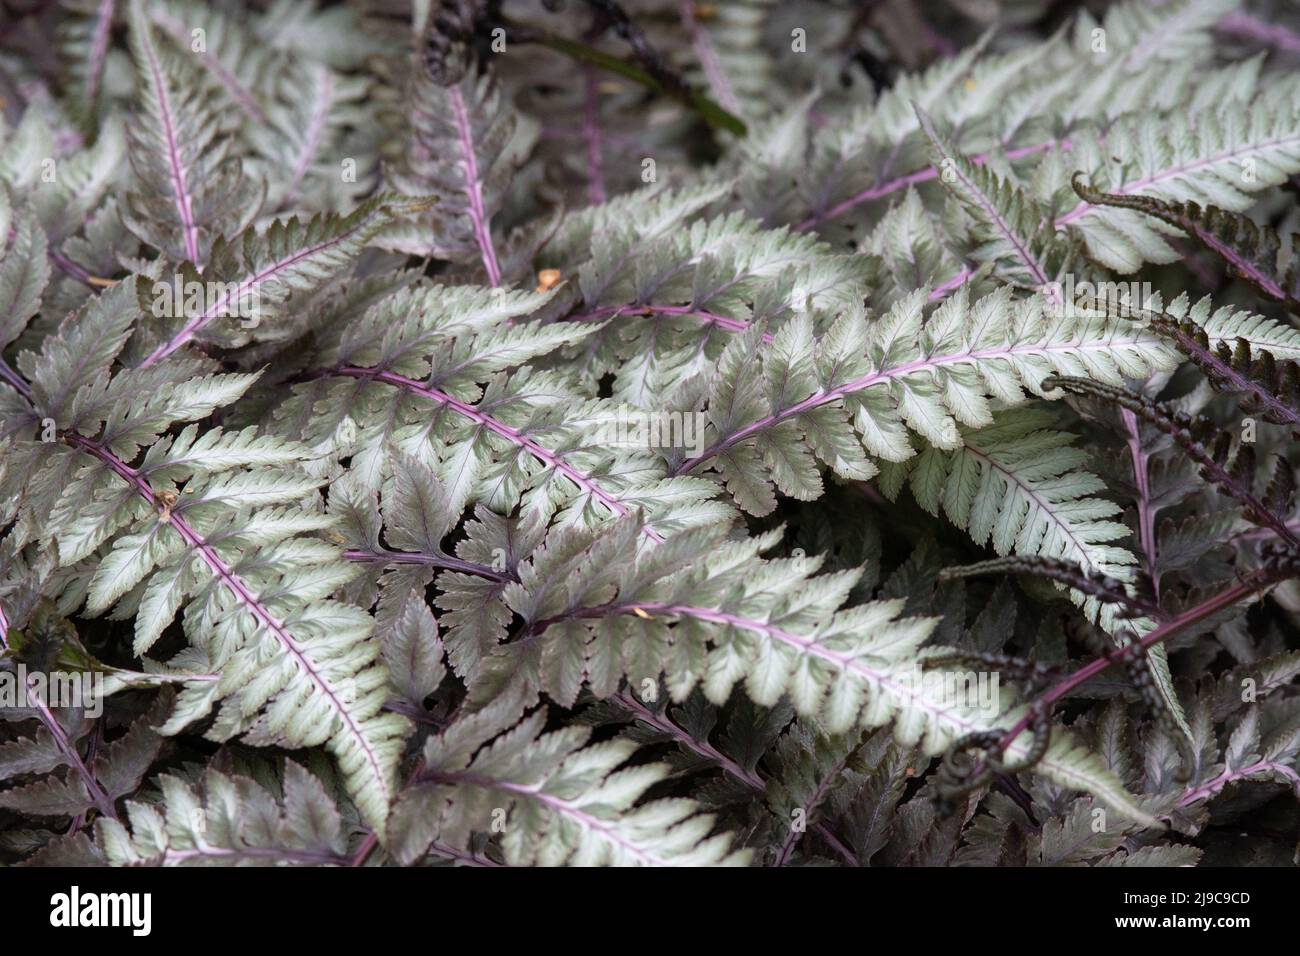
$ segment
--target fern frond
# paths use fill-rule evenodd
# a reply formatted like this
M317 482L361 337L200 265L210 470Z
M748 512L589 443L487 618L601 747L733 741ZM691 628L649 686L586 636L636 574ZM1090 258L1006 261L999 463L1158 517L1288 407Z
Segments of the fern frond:
M728 179L708 178L684 187L671 189L657 185L647 186L635 192L613 198L603 204L578 210L563 220L545 245L543 264L563 269L568 263L585 261L596 250L603 248L600 236L615 235L626 245L627 252L617 260L623 268L635 259L643 245L670 237L696 220L706 216L708 211L726 197L732 185Z
M1215 351L1224 346L1234 350L1243 341L1248 347L1252 358L1261 359L1264 353L1270 354L1275 360L1288 362L1300 360L1300 330L1253 312L1232 306L1220 306L1216 308L1207 295L1193 303L1187 295L1181 295L1166 305L1157 293L1144 304L1124 303L1124 313L1153 327L1169 329L1171 324L1182 326L1189 322L1200 329L1208 346Z
M695 502L705 489L677 482L677 495L634 479L630 485L610 468L618 464L616 460L597 465L598 471L573 463L585 448L565 448L579 437L557 414L552 397L570 391L550 377L522 375L484 396L492 408L490 414L443 391L394 373L346 366L337 371L337 375L390 386L442 407L459 419L459 429L467 433L449 455L441 455L444 480L454 489L452 501L462 505L483 493L474 487L483 484L498 491L488 500L498 507L510 508L525 483L531 485L535 506L549 510L556 503L544 500L552 493L547 488L559 478L577 488L577 499L566 502L566 510L585 523L600 519L586 517L586 511L598 505L614 516L629 516L636 505L656 506L653 521L668 521L674 516L662 514L664 504ZM478 447L490 436L506 445L506 453L480 452ZM543 445L529 433L556 431L560 440ZM522 425L510 425L504 415L510 411L527 415ZM662 533L647 525L646 534L653 540L662 540ZM597 447L590 449L600 460L610 458ZM561 484L554 493L568 497ZM497 464L488 470L483 467L495 459ZM520 459L520 452L533 460Z
M1170 366L1172 354L1158 337L1125 320L1069 310L1058 316L1039 296L1015 302L1005 288L972 304L964 287L942 304L923 323L924 289L901 300L881 319L869 326L861 315L846 312L816 344L806 320L791 321L778 333L770 349L763 350L752 332L737 339L725 350L708 399L710 445L702 454L677 462L671 473L685 474L707 465L717 469L743 509L760 515L773 508L772 481L786 494L807 499L821 493L816 459L851 481L869 477L877 471L866 455L902 462L916 453L907 436L910 427L936 448L950 450L962 444L958 424L979 428L992 422L991 400L1013 405L1024 401L1024 389L1039 395L1035 371L1069 366L1108 382Z
M944 694L934 682L913 679L936 619L900 617L903 601L886 600L840 609L860 571L811 577L821 559L761 560L757 552L776 543L773 535L733 542L725 541L725 527L684 531L636 559L637 525L626 519L593 539L567 532L552 536L530 563L520 566L520 584L508 586L504 599L525 624L518 638L501 646L487 663L470 699L481 701L517 690L529 695L544 692L559 703L572 701L585 683L599 698L614 695L623 677L634 683L663 678L674 700L683 700L698 685L710 701L721 705L740 682L754 703L770 707L786 694L798 713L821 721L830 733L891 723L897 739L933 755L971 732L991 730L1006 715L1006 701L989 699L980 707L969 694ZM1123 789L1066 735L1058 735L1036 769L1066 786L1091 791L1123 813L1148 820L1123 794ZM1018 736L1007 753L1026 756L1032 746ZM703 551L712 555L706 566L694 560Z
M703 82L717 103L734 115L742 115L746 110L740 103L751 104L760 100L760 92L770 85L771 62L764 56L756 55L764 29L772 14L773 0L747 0L743 2L708 8L693 2L682 4L681 16L688 33Z
M74 84L74 112L82 123L88 125L94 121L101 102L104 74L111 47L111 34L118 11L118 0L64 0L70 14L63 20L59 35L59 53Z
M27 686L23 688L29 707L17 707L13 717L31 716L41 724L32 737L12 739L0 747L0 779L14 784L0 792L0 807L31 815L47 817L76 817L93 809L107 819L117 818L117 800L135 791L159 753L162 741L152 725L153 715L140 716L126 731L97 753L90 749L85 758L80 751L93 724L83 709L52 706L48 684L34 682L31 674L21 670L8 671L12 661L21 660L48 674L67 662L57 656L65 640L75 633L67 621L59 617L47 602L37 608L23 631L11 631L1 639L5 677L12 681L27 673ZM60 673L74 673L81 668L70 668ZM93 702L85 699L82 707L90 707ZM67 768L61 777L55 772Z
M395 451L389 457L390 480L385 482L384 503L380 505L376 496L360 484L357 473L349 473L331 488L331 500L337 499L339 512L345 516L352 537L347 542L354 549L345 553L349 560L369 562L378 565L422 565L430 568L456 571L500 584L512 579L512 567L503 560L497 568L489 563L461 559L444 552L442 543L455 525L457 515L449 507L445 491L433 471L420 462ZM385 542L380 542L380 532L386 526Z
M545 301L538 295L437 287L403 292L374 306L358 324L322 348L321 359L338 363L317 370L312 381L294 386L294 397L276 413L280 421L303 427L294 435L321 449L338 443L373 488L386 443L433 466L448 496L448 509L457 515L470 501L480 501L506 514L524 499L525 509L548 518L559 509L561 523L594 523L642 509L648 518L647 537L656 541L676 528L724 518L728 509L712 502L713 486L699 479L665 481L660 459L647 449L611 447L602 425L618 414L613 404L584 398L568 376L525 368L508 376L503 372L590 335L592 326L574 323L511 325L505 317ZM380 427L358 430L352 422L378 422ZM394 311L406 317L394 327Z
M736 214L709 220L698 220L670 234L646 237L634 228L614 228L594 236L586 259L578 270L576 288L564 300L566 321L607 323L586 340L578 368L583 378L593 383L614 372L613 397L639 406L712 368L727 337L713 335L713 330L742 331L761 321L773 329L791 315L819 309L829 312L859 304L875 266L867 257L835 255L827 245L805 235L763 228L759 223Z
M963 447L951 452L928 447L912 460L887 466L881 491L893 498L906 477L917 503L934 515L942 510L955 525L969 532L978 545L991 544L995 553L1065 561L1083 571L1119 581L1129 580L1136 560L1130 551L1113 543L1129 535L1129 528L1113 519L1122 512L1118 504L1092 495L1107 489L1104 481L1081 468L1090 456L1072 446L1074 435L1051 428L1056 419L1044 410L1016 409L1000 413L993 424L977 430L963 430ZM1156 625L1145 617L1135 620L1083 590L1070 589L1070 597L1104 630L1114 635L1123 626L1144 634ZM1166 656L1157 648L1148 656L1162 697L1177 721L1185 727L1185 718L1173 686Z
M16 452L32 469L31 486L49 488L49 509L34 517L32 498L24 502L25 526L55 547L65 566L112 542L91 574L86 593L92 611L126 598L136 610L136 653L149 649L188 599L187 628L222 674L208 700L226 699L214 732L264 744L327 744L340 761L346 783L367 820L382 830L406 721L381 711L385 681L368 614L327 598L352 573L334 548L296 536L322 528L329 520L295 504L321 482L287 467L306 451L251 434L199 436L193 427L173 442L155 440L170 423L205 417L215 406L235 400L252 382L252 375L213 376L161 388L152 404L105 403L123 381L138 388L140 376L158 378L176 365L123 373L105 382L105 369L121 348L132 313L112 298L131 300L135 292L128 281L99 298L34 360L33 419L54 419L61 443L20 442ZM137 467L121 456L150 441L154 442ZM94 499L99 522L88 524L82 494Z
M1237 339L1233 348L1221 337L1213 347L1205 329L1190 319L1161 315L1153 318L1153 326L1171 339L1205 375L1215 390L1239 397L1244 411L1262 413L1268 422L1300 426L1300 368L1293 359L1278 363L1267 348L1252 347L1250 340L1243 337Z
M40 309L43 293L50 277L47 238L35 214L23 207L14 210L9 192L0 186L0 221L12 222L12 235L5 238L0 266L0 349L5 348L17 338Z
M1044 226L1044 212L1019 188L985 166L977 165L955 150L936 129L933 121L918 108L918 117L923 130L933 146L940 181L951 191L974 221L971 239L976 245L971 254L974 261L993 263L998 274L1017 285L1040 291L1049 290L1058 277L1070 269L1074 256L1068 242Z
M1105 489L1104 482L1080 468L1088 459L1087 453L1073 447L1076 437L1053 428L1055 417L1045 410L1017 409L999 414L992 425L964 432L962 446L950 452L930 447L900 466L900 474L883 487L885 493L896 493L905 474L917 503L934 515L941 510L959 527L969 531L976 544L990 544L997 555L1016 554L1064 560L1080 566L1086 574L1098 572L1121 578L1135 561L1131 553L1110 543L1129 535L1128 527L1111 519L1121 513L1117 504L1091 496Z
M195 340L233 349L255 338L277 341L289 337L295 332L294 324L263 325L267 320L283 317L288 299L296 293L315 290L326 280L340 273L393 218L427 208L423 202L381 197L366 202L347 217L326 213L305 221L297 219L273 223L264 235L246 231L234 240L221 240L214 246L211 262L202 277L188 267L179 274L183 287L191 282L218 282L220 291L207 296L197 309L172 307L172 314L155 308L155 316L173 319L149 337L162 340L141 361L139 367L148 368Z
M113 866L193 866L348 865L342 817L318 779L291 760L285 762L281 795L275 794L248 777L227 775L209 768L195 785L167 773L157 779L162 799L156 804L133 800L127 804L128 824L102 819L96 826L96 844L104 859Z
M211 84L252 123L261 126L269 121L262 101L272 77L277 71L278 63L272 51L262 47L246 27L217 8L190 0L148 0L147 17L167 38L175 52L183 58L190 58L211 80Z
M248 134L258 155L254 167L268 182L267 205L274 209L334 209L353 205L355 198L369 191L375 179L374 168L348 169L349 153L362 151L348 147L346 138L355 127L364 126L364 114L360 107L369 90L365 80L341 75L320 64L293 64L281 72L267 107L269 115L266 122L253 127Z
M1255 493L1254 450L1242 445L1233 450L1231 435L1212 431L1204 419L1196 420L1176 410L1167 408L1123 387L1104 385L1084 379L1051 376L1043 381L1044 388L1060 388L1073 393L1091 396L1127 409L1171 437L1200 468L1201 475L1223 493L1239 502L1243 508L1243 516L1253 523L1269 528L1291 547L1300 547L1300 540L1291 530L1281 513L1291 510L1295 486L1289 463L1281 459L1274 473L1274 479L1262 500Z
M512 150L507 148L515 134L515 116L504 108L493 74L459 70L456 75L439 76L422 63L413 63L405 97L409 105L409 139L406 150L388 170L394 188L409 196L437 196L438 202L431 215L384 234L385 246L413 255L442 257L460 263L478 260L490 286L500 286L503 272L492 231L492 218L499 207L512 174Z
M395 633L397 618L408 614L407 605L414 603L423 608L426 588L436 580L449 660L454 670L467 679L475 672L483 655L503 639L510 615L499 599L505 586L517 577L517 567L540 543L544 527L503 518L480 506L464 527L465 537L453 549L443 544L459 515L448 507L447 493L433 472L419 461L395 452L386 461L382 501L352 472L330 487L330 512L339 517L346 559L363 564L364 572L347 587L364 604L372 604L379 589L377 618L382 633L389 624Z
M120 537L91 582L92 600L104 606L131 589L140 589L136 639L137 654L148 647L188 598L193 609L187 620L202 620L216 632L206 642L222 675L215 694L230 697L218 719L227 735L240 734L250 743L306 745L324 743L336 754L348 786L366 818L380 829L391 797L392 778L405 721L393 715L381 715L383 678L374 643L365 639L371 622L360 610L321 598L349 576L332 549L298 543L285 535L320 528L320 520L297 520L292 511L254 512L236 523L231 515L205 507L220 499L212 486L198 489L178 514L140 473L90 440L68 435L68 443L100 461L151 507L140 531ZM304 491L301 481L271 491L272 498ZM277 562L293 557L298 564L293 576L276 571ZM197 557L209 580L196 573L192 558Z
M132 126L129 155L135 175L135 188L127 194L123 215L128 227L141 239L174 261L187 261L200 268L206 264L214 242L222 235L235 235L254 218L261 206L264 186L246 177L240 157L232 151L233 139L212 92L195 78L195 66L171 49L159 44L142 0L130 0L131 45L137 66L141 108Z
M1300 254L1300 236L1292 235L1289 249L1284 247L1276 231L1267 226L1261 227L1245 215L1226 211L1216 206L1201 207L1195 202L1167 202L1152 197L1114 195L1090 189L1077 181L1071 183L1081 199L1089 203L1139 211L1178 228L1226 263L1230 270L1268 297L1285 304L1293 311L1300 309L1300 278L1296 264Z
M1300 117L1292 99L1264 93L1245 108L1234 105L1193 115L1176 115L1161 124L1126 119L1106 133L1104 142L1095 137L1083 137L1071 151L1068 162L1085 173L1093 190L1126 197L1145 196L1172 202L1191 201L1240 213L1251 203L1251 194L1281 182L1300 169ZM1091 258L1121 273L1134 272L1143 262L1168 263L1179 258L1150 220L1133 210L1106 211L1083 200L1072 206L1062 204L1054 226L1059 230L1067 227L1083 239Z
M1132 46L1121 48L1127 66L1132 71L1152 57L1171 62L1184 60L1198 52L1207 52L1212 42L1211 28L1223 17L1239 5L1234 0L1193 0L1172 5L1172 11L1141 4L1119 4L1108 10L1105 24L1108 32L1118 33L1121 44L1130 37L1135 41Z
M75 817L93 808L105 819L112 820L116 815L115 804L123 797L136 791L145 775L158 756L162 740L149 723L149 717L142 717L122 736L114 740L88 766L77 753L75 741L69 740L54 716L44 718L51 738L38 737L21 748L19 770L32 773L34 766L44 766L51 739L63 762L69 762L72 768L64 777L48 775L0 791L0 808L40 817Z
M971 272L951 247L949 238L925 207L918 192L909 188L900 201L885 214L872 232L867 249L871 254L880 258L884 266L882 280L872 291L872 303L885 311L900 298L922 287L932 288L932 297L942 289L946 292L954 291L970 278ZM945 289L946 283L957 283Z
M670 799L638 803L649 788L666 777L668 768L659 764L625 765L637 748L627 739L588 744L590 730L574 726L543 734L546 712L541 708L474 754L470 741L486 743L482 727L475 726L432 739L425 746L424 766L395 806L392 827L400 857L410 862L423 854L432 840L464 847L474 833L501 832L501 849L510 865L636 865L659 866L744 865L749 852L731 850L732 834L713 834L715 820L690 799Z
M18 125L12 129L0 128L0 180L8 185L13 197L21 197L22 203L35 214L52 246L56 247L83 227L88 217L92 217L109 190L115 186L126 151L126 137L120 122L112 119L102 125L92 146L62 154L56 147L56 131L36 107L27 107Z
M778 171L761 163L742 168L741 175L750 180L742 192L766 203L772 191L788 191L788 178L796 178L802 210L812 212L797 228L814 229L859 209L869 202L937 178L939 170L926 166L927 143L914 112L917 105L942 128L953 130L954 145L977 165L1011 163L1061 153L1060 163L1071 163L1077 137L1137 110L1177 112L1199 93L1199 83L1211 88L1202 105L1223 108L1227 93L1249 96L1258 91L1253 77L1235 72L1226 80L1211 72L1214 16L1236 0L1185 0L1156 7L1134 1L1111 5L1102 26L1085 12L1076 19L1072 29L1007 52L987 53L988 36L921 72L903 75L875 102L814 133L809 151L793 150ZM1172 63L1164 58L1164 50L1179 50L1183 55ZM1105 35L1104 50L1093 49L1097 30Z
M852 733L831 737L818 733L815 728L796 722L776 743L774 753L786 769L781 779L773 781L768 787L767 802L779 821L778 827L787 831L772 860L772 866L786 866L794 856L809 826L819 824L824 813L824 805L832 800L835 788L840 785L849 760L861 744L861 737Z

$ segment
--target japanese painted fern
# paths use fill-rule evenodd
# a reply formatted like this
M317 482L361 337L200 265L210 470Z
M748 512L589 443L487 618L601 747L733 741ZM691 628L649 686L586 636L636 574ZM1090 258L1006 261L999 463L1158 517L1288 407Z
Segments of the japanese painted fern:
M821 3L687 4L666 20L653 3L589 4L566 16L535 0L339 6L132 1L69 4L29 24L50 56L0 43L0 75L17 81L0 133L0 861L36 864L882 865L1172 865L1288 859L1297 833L1300 519L1294 503L1300 357L1294 253L1278 236L1297 227L1300 89L1285 64L1216 46L1214 32L1241 15L1232 0L1118 3L1051 30L1047 2L1017 3L1020 27L991 35L961 6L954 39ZM1229 845L1243 786L1283 824Z

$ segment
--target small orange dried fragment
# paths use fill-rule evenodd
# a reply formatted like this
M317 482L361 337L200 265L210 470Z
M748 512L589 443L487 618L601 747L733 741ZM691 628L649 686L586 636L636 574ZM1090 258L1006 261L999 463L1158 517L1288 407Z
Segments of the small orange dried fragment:
M557 285L561 281L562 275L561 271L557 269L543 269L538 274L538 285L536 291L540 293L549 291Z

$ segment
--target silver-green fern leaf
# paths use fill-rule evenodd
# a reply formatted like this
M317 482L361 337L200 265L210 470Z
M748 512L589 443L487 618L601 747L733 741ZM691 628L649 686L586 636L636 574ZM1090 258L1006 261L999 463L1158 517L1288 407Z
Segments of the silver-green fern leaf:
M1286 319L1290 264L1271 237L1295 231L1300 146L1293 15L1228 0L1119 1L1095 13L1030 0L988 4L554 3L70 0L8 5L0 40L0 865L227 866L843 865L1291 865L1300 770L1295 699L1300 516L1295 445L1300 335Z

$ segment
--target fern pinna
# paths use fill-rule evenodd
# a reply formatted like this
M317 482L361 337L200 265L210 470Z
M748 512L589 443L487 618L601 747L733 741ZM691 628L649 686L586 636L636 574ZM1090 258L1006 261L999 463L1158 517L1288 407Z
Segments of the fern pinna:
M892 8L850 18L833 3L687 5L665 18L653 3L339 5L77 0L32 16L23 35L47 50L0 49L0 74L14 81L0 130L0 860L37 865L1165 865L1293 862L1300 773L1296 431L1300 418L1294 255L1278 236L1299 228L1300 87L1277 44L1300 23L1263 23L1233 0L1116 3L1057 28L1043 0L1016 4L1016 26L989 33L973 8L947 8L926 31L895 29ZM1250 813L1268 813L1269 827L1237 836Z

